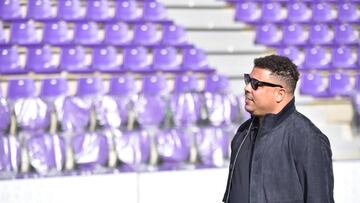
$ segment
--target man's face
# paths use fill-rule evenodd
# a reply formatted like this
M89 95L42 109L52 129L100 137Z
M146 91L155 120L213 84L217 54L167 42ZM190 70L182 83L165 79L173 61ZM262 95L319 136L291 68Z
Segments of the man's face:
M244 87L245 93L245 108L248 112L254 116L263 116L269 113L276 113L278 103L276 99L277 94L280 88L275 85L281 85L280 81L275 78L275 77L271 75L271 71L265 69L254 67L251 73L249 74L250 78L255 79L262 82L274 84L275 86L267 86L269 85L258 86L256 90L252 87L250 82Z

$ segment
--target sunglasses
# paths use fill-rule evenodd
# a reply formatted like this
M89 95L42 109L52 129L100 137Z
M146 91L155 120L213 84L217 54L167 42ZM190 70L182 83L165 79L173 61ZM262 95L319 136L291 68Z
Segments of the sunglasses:
M264 86L275 87L279 87L283 88L283 86L276 84L260 81L254 78L251 78L249 74L244 74L244 78L245 82L246 85L250 83L252 88L252 89L257 90L259 86L260 87Z

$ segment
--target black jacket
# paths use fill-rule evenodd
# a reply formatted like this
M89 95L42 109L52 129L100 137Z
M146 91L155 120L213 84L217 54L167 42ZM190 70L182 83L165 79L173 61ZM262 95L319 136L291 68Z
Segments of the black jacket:
M307 117L296 111L293 99L278 115L270 114L265 116L258 132L253 154L250 178L250 203L264 203L269 202L273 203L277 202L286 203L323 203L334 202L333 197L333 182L332 155L329 140ZM223 201L227 202L229 187L230 187L235 157L243 140L252 124L251 124L255 118L251 118L240 126L231 144L231 148L232 152L230 162L228 182Z

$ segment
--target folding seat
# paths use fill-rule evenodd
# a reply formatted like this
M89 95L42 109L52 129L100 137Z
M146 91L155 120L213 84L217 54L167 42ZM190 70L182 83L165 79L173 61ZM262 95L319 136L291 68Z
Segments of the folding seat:
M39 43L38 35L37 34L35 25L33 21L29 20L29 21L18 22L14 22L11 24L10 33L10 43L15 44L24 45L28 45L35 44Z
M301 2L288 2L287 5L287 20L292 23L301 23L308 22L311 20L312 12L311 14L311 9L307 6L306 2L305 2L299 1Z
M52 9L51 0L29 0L27 4L27 18L28 18L36 20L48 20L53 18L54 16Z
M157 45L160 40L160 38L158 34L156 25L151 23L143 23L145 24L141 24L135 25L134 30L133 44L138 45L148 46L153 45Z
M131 48L125 48L123 51L123 68L128 71L141 72L151 72L151 62L148 57L148 51L146 48L142 47L135 47Z
M75 44L88 45L94 45L99 44L101 40L99 36L99 29L97 23L93 22L79 22L81 23L76 23L74 31L74 37L73 41Z
M92 0L86 2L86 18L90 20L99 21L107 20L111 18L109 10L110 9L108 0Z
M11 179L16 177L19 172L20 174L21 168L21 152L20 141L14 136L0 136L0 152L1 156L0 161L0 179Z
M353 88L350 77L348 74L342 73L330 73L329 77L328 88L330 94L334 96L343 96L347 97L350 96L353 90Z
M46 46L42 46L44 47L34 47L28 48L27 53L27 55L26 66L29 71L33 71L36 73L58 73L62 71L58 68L58 64L54 64L54 56L50 47Z
M54 22L46 22L44 23L43 34L43 43L49 44L52 45L65 45L69 43L70 43L71 40L69 36L69 30L66 22L64 21L56 21Z
M92 66L94 70L97 70L101 72L112 72L110 73L117 72L121 72L121 67L117 51L115 47L111 46L106 46L108 47L97 47L93 49L92 56Z
M114 77L110 79L110 82L108 95L109 95L114 98L117 104L118 111L120 118L119 126L123 129L128 127L129 121L129 112L133 111L134 105L134 103L136 100L138 92L138 87L137 89L135 78L129 75L123 75L125 76Z
M302 52L296 47L292 46L288 47L280 48L277 49L277 54L283 56L285 56L291 59L295 65L297 65L300 70L304 61L304 56Z
M183 129L179 128L171 128L169 129L165 129L159 131L156 137L156 143L158 155L158 159L159 165L160 170L177 170L185 168L185 166L189 161L190 157L191 141L192 143L190 133Z
M226 136L226 133L222 128L218 127L208 126L210 127L204 127L199 129L199 131L195 133L196 150L198 154L199 160L198 168L219 167L224 166L226 158L228 157L228 149L229 143L228 136Z
M163 96L169 92L167 81L165 77L161 75L145 75L142 80L142 89L134 107L136 119L142 128L148 128L152 127L155 128L160 127L160 125L164 120L166 115L166 111L167 103Z
M281 3L277 2L263 2L262 5L261 18L261 22L266 23L276 23L280 22L284 20L286 16L282 9L282 7Z
M166 10L164 5L162 3L155 1L144 1L143 4L143 12L142 17L145 21L149 21L152 22L166 20L167 16Z
M62 1L58 1L57 14L57 18L67 21L71 21L83 19L84 18L84 14L82 9L81 8L81 1L79 0L60 0Z
M258 3L256 2L249 1L246 1L242 2L237 2L236 4L235 17L235 21L239 21L249 23L255 23L259 21L261 17L261 9Z
M0 49L0 70L1 74L20 74L25 73L28 71L27 70L23 64L21 63L20 56L18 49L15 47L5 47Z
M198 81L196 77L194 76L180 74L175 76L174 87L173 94L172 94L170 102L172 115L172 119L175 125L175 126L183 128L196 125L200 119L201 115L201 103L200 98Z
M199 48L190 48L186 49L183 49L182 58L182 69L187 70L197 71L201 72L204 71L206 72L211 70L208 64L207 57L205 51Z
M181 63L178 57L178 55L177 50L173 47L165 47L163 48L154 48L153 51L153 61L152 65L154 70L168 71L172 72L173 71L181 71L181 66L180 68Z
M329 97L331 96L328 91L327 85L324 80L323 76L322 76L318 73L306 73L302 75L300 79L300 93L304 95L307 95L317 97Z
M75 46L77 47L64 47L61 49L60 58L60 69L64 71L67 71L71 73L84 73L93 72L89 63L86 58L86 53L84 48L79 46Z
M331 55L327 50L326 48L322 47L308 47L303 51L305 52L304 61L304 68L309 69L328 69L331 61Z
M359 13L357 8L358 6L359 5L354 2L338 2L337 5L337 18L340 22L345 23L354 22L358 22L360 18Z
M7 93L7 97L10 102L12 108L16 117L16 125L19 129L18 134L22 139L28 140L28 138L35 136L49 128L50 122L50 109L47 105L42 99L38 97L35 85L35 81L32 79L16 79L8 81Z
M0 18L4 20L15 20L23 18L20 4L20 0L4 0L0 2Z
M359 34L351 24L341 24L339 25L335 25L334 32L335 37L334 38L335 43L340 44L358 44L359 40Z
M104 28L105 32L104 43L110 45L118 46L119 45L129 45L132 39L132 36L130 35L129 26L125 23L120 22L118 23L106 23Z
M279 29L277 25L273 24L266 24L262 25L256 26L256 30L255 43L267 46L275 46L280 44L282 37L282 33Z
M360 75L358 72L355 76L355 82L354 89L356 92L360 92Z
M171 25L163 25L162 28L162 39L161 43L165 45L174 46L188 45L186 32L183 27L173 24L169 24Z
M317 22L333 22L336 17L333 12L332 9L332 7L330 3L322 2L315 2L313 3L312 4L312 21Z
M140 18L140 14L138 9L138 5L137 1L133 0L124 0L120 1L116 1L115 10L115 19L118 20L128 21L132 21L136 20Z
M328 24L318 24L314 23L316 24L309 25L309 44L312 45L328 45L332 43L334 38L334 34Z
M337 47L333 48L332 53L332 59L331 63L334 68L355 68L357 60L356 53L354 53L351 47L346 47L340 46L342 47Z
M291 24L289 25L284 25L283 28L283 32L282 30L283 36L282 43L285 45L305 45L308 39L308 34L303 26L299 24Z

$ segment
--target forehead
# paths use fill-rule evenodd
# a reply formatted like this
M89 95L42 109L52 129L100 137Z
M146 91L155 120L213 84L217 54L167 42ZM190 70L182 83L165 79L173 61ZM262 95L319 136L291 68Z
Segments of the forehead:
M272 72L269 70L261 68L256 67L255 66L250 74L251 77L259 80L270 79L271 75Z

